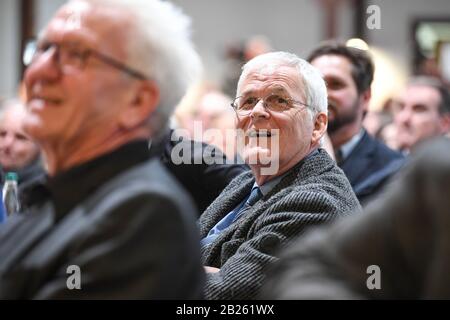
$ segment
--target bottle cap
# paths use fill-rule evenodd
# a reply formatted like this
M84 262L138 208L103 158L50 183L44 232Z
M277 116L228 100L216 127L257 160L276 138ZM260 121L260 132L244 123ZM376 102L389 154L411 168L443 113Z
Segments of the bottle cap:
M8 181L18 181L18 176L16 172L8 172L6 175L5 180Z

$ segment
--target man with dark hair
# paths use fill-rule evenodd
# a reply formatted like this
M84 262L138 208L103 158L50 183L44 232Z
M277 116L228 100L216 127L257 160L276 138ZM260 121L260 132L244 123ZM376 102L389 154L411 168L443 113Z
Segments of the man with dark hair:
M394 120L397 131L397 138L399 146L404 152L408 152L418 144L430 138L446 134L450 131L450 95L447 88L437 78L423 77L413 77L394 103Z
M348 178L360 202L365 203L377 193L387 181L389 177L397 171L403 163L403 156L370 136L362 127L363 118L367 112L371 94L371 85L373 78L374 68L373 63L368 53L362 50L350 47L334 42L329 42L321 46L312 52L308 58L312 65L321 71L327 84L329 119L328 132L336 154L336 161Z

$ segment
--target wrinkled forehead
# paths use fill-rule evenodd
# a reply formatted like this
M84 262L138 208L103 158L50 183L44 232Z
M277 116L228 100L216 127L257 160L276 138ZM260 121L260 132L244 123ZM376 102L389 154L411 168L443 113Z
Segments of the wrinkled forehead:
M61 7L41 34L41 38L44 38L50 41L61 42L65 41L76 42L81 42L87 45L92 45L107 46L115 41L122 45L126 34L127 28L131 23L130 15L115 8L102 7L81 0L79 1L72 1Z
M418 104L438 106L440 102L440 95L438 90L430 86L423 85L419 84L410 84L403 90L398 99L402 102L412 104Z
M350 60L346 57L341 55L333 54L326 54L317 57L312 60L311 64L321 72L324 77L329 77L333 76L343 78L341 77L346 77L351 78L352 76L353 66Z
M239 94L253 93L253 92L257 93L263 91L267 93L274 91L285 91L291 94L298 93L304 96L304 81L296 67L274 63L268 63L266 64L260 64L252 66L247 70L243 76L239 90Z

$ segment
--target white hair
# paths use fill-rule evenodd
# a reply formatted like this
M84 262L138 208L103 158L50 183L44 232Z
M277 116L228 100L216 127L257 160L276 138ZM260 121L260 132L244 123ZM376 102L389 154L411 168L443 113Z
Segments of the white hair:
M11 111L12 110L19 110L20 108L20 111L26 112L25 106L24 105L20 99L16 98L10 98L8 99L0 100L0 121L3 121L3 118L6 113Z
M188 88L200 75L202 67L200 58L191 40L190 28L191 22L189 17L182 13L180 9L167 1L153 0L72 0L76 1L84 1L94 5L102 5L115 8L131 15L133 20L126 44L128 58L126 62L129 66L157 82L160 90L160 104L156 111L158 125L164 126L174 109L186 92Z
M296 68L300 78L304 85L304 92L306 103L310 108L313 115L322 112L327 113L328 106L326 85L320 72L308 62L291 53L279 51L281 52L272 52L260 55L254 58L245 64L242 69L242 73L239 79L237 89L238 95L241 90L242 83L251 71L269 67L275 69L276 67L285 66Z

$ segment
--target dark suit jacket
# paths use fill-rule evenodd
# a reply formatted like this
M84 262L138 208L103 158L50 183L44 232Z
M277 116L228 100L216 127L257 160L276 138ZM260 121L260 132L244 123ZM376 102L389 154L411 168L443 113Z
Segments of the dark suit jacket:
M281 181L274 189L253 205L249 211L221 233L210 245L202 249L203 261L205 265L220 268L220 273L208 274L205 293L207 299L251 299L257 295L265 278L264 273L267 267L276 260L277 250L305 231L308 227L322 223L360 209L359 204L346 177L324 150L320 149L318 153L297 164ZM211 205L200 218L200 229L201 237L205 237L213 226L232 210L249 194L255 180L250 172L238 176Z
M236 161L229 163L231 159L227 159L223 153L218 149L204 143L193 141L188 139L178 138L173 141L171 137L174 131L170 130L167 134L163 136L160 140L153 143L150 150L152 155L159 155L162 162L192 196L198 208L198 216L202 213L234 178L243 172L250 169L244 164L237 164ZM185 159L189 163L174 163L172 153ZM187 151L187 154L182 153Z
M14 171L18 174L18 182L19 192L20 192L29 185L32 184L42 178L46 174L44 169L42 165L40 157L28 165L22 168ZM0 185L3 186L5 178L6 172L0 167L0 178L1 182Z
M52 203L48 201L30 208L29 212L15 216L8 223L0 228L0 299L57 299L62 298L101 299L185 299L201 297L204 273L200 261L199 238L195 227L194 208L191 201L158 161L154 159L132 167L109 180L86 199L59 220L55 219ZM67 268L72 265L80 266L81 274L81 290L68 290L66 283L68 279Z
M38 158L26 166L22 168L15 170L11 170L17 173L18 177L18 182L19 186L30 181L34 180L35 178L45 174L40 158ZM4 182L5 176L7 172L2 168L0 168L0 174L1 184L5 183Z
M397 172L401 168L404 163L404 158L402 154L387 147L386 145L372 137L365 131L363 136L359 142L349 155L340 166L349 180L356 195L361 203L365 203L380 191L387 182L391 176Z
M399 179L385 189L381 196L368 206L365 213L342 221L330 228L314 232L304 237L283 253L265 288L265 297L281 299L358 299L362 298L383 299L450 299L450 141L443 139L426 148L406 165ZM379 289L369 289L367 284L376 285L376 270L367 268L374 265L379 267Z

